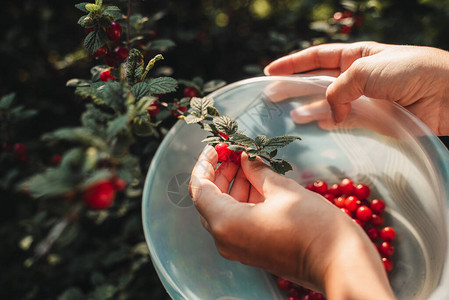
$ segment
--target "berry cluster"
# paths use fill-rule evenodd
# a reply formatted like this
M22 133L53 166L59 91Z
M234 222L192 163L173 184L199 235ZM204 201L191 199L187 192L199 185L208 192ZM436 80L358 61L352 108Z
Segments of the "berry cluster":
M154 118L160 112L161 106L167 106L167 104L162 102L158 100L156 100L151 103L148 107L147 111L150 117ZM187 107L186 106L182 106L178 100L177 102L175 102L169 107L171 115L177 118L183 114L187 111ZM190 98L195 97L198 95L198 91L196 88L192 87L186 87L183 92L183 96L186 98Z
M349 216L358 224L362 227L375 246L379 253L386 272L391 272L393 269L393 262L391 258L394 253L394 249L393 242L396 237L396 232L394 228L390 226L385 226L385 218L383 214L386 207L385 201L377 198L369 199L371 192L370 188L364 184L356 184L349 178L345 178L339 183L335 183L329 186L327 182L322 180L317 180L310 184L306 185L306 188L321 195ZM277 284L280 290L288 291L288 296L287 300L313 300L326 299L323 295L317 292L309 290L293 284L288 280L281 278L277 278Z
M340 11L334 13L332 20L332 22L338 26L339 26L339 32L344 35L348 35L353 31L354 27L360 27L363 23L363 16L361 15L357 15L353 12L349 10L345 10L344 12L340 12Z
M229 160L233 162L234 163L239 165L241 161L241 157L242 151L236 151L229 149L229 145L227 143L223 142L215 145L215 150L217 151L218 157L218 161L223 162L225 162ZM228 137L227 135L221 132L219 134L225 139L229 138Z
M14 151L15 155L15 158L21 163L27 163L29 159L29 154L26 145L22 143L18 143L14 144L14 145L8 142L4 142L2 145L2 150L3 152L7 152Z
M129 50L115 43L120 39L122 33L122 29L121 25L117 22L112 21L108 28L99 27L95 27L85 28L86 34L90 34L98 30L102 30L106 32L106 35L111 44L112 45L105 44L92 54L92 56L97 58L104 57L106 64L112 67L117 67L121 61L125 60L129 54Z
M85 189L82 196L85 204L89 207L93 209L100 210L108 208L112 206L114 202L115 198L116 192L122 191L126 187L127 183L123 180L118 177L114 177L111 179L104 179L96 182Z

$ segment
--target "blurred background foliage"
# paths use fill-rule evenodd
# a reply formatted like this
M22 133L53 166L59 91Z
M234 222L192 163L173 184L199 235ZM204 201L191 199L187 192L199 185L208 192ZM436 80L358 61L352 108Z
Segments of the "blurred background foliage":
M317 44L327 42L350 42L366 40L397 44L412 44L433 46L448 49L449 0L374 0L356 1L322 0L195 0L136 1L132 2L133 13L147 17L152 30L146 35L149 41L169 39L175 44L166 43L165 60L160 63L159 71L178 79L202 78L206 80L221 79L229 83L240 79L261 75L264 66L277 57ZM0 262L2 269L0 276L0 299L169 299L149 260L143 235L140 216L140 192L128 197L132 200L125 210L116 209L103 214L85 215L70 219L70 223L49 253L38 260L34 259L38 242L49 237L48 233L56 221L57 211L63 200L53 202L51 208L39 206L39 201L15 190L12 182L3 182L0 186L1 199L0 220ZM1 17L0 69L2 73L0 85L0 96L15 92L17 102L27 108L37 110L37 114L25 122L15 125L12 141L26 143L30 152L45 159L50 151L41 145L40 135L61 127L79 125L85 103L65 85L70 78L87 78L91 67L99 62L86 53L82 44L85 33L77 23L81 15L72 1L50 1L17 0L2 2ZM36 171L30 164L19 167L23 177ZM118 6L126 13L128 1L103 1ZM148 55L155 54L150 46Z

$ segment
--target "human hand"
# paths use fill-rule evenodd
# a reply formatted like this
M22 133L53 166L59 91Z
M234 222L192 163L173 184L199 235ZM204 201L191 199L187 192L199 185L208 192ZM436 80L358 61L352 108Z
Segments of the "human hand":
M385 272L376 249L361 228L345 214L322 197L304 188L293 180L282 176L274 172L260 160L250 161L244 152L240 167L231 162L222 163L217 169L217 153L213 147L207 146L193 169L189 189L204 226L212 234L219 253L225 258L260 268L309 288L326 293L329 299L392 299L393 295Z
M327 88L326 97L331 107L335 121L340 122L346 119L351 109L351 102L363 95L373 98L390 100L396 102L417 116L437 135L449 135L449 121L446 116L449 112L449 53L443 50L429 47L388 45L372 42L359 42L351 44L327 44L311 47L302 51L283 57L269 64L265 69L266 75L287 75L295 73L301 73L318 75L330 75L338 78Z

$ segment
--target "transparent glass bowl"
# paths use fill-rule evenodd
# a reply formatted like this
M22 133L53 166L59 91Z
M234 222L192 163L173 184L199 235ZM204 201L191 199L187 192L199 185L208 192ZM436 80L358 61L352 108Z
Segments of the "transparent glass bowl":
M293 170L285 175L304 185L320 178L334 184L346 176L370 186L373 192L370 198L377 197L387 202L386 220L398 231L393 259L395 266L389 276L397 299L449 299L448 231L449 159L448 151L440 141L422 122L394 103L362 97L352 103L352 112L347 120L334 126L325 97L325 90L334 78L323 76L275 76L254 78L240 81L221 88L210 95L222 115L229 115L237 120L240 128L250 136L263 134L269 137L287 134L298 135L303 139L280 150L279 155L293 164ZM143 197L143 226L152 261L164 286L173 299L284 299L272 276L264 271L222 258L218 253L211 237L202 226L197 212L188 193L190 174L198 156L205 145L200 142L207 134L196 126L178 122L170 131L155 154L146 179Z

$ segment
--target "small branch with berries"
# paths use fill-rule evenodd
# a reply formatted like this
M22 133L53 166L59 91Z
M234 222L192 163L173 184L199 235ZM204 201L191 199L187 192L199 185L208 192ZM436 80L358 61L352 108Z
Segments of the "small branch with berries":
M214 146L218 154L218 160L222 162L230 160L236 163L240 163L240 158L243 151L247 153L251 161L258 157L262 158L276 173L283 174L292 169L291 164L282 159L275 158L278 152L278 149L286 146L296 140L301 140L300 136L286 135L268 138L264 135L257 135L254 139L246 135L243 131L239 130L237 121L228 116L220 115L219 111L214 107L214 100L207 96L202 98L194 97L190 99L190 110L184 115L179 117L189 124L197 124L204 130L212 134L202 141Z

